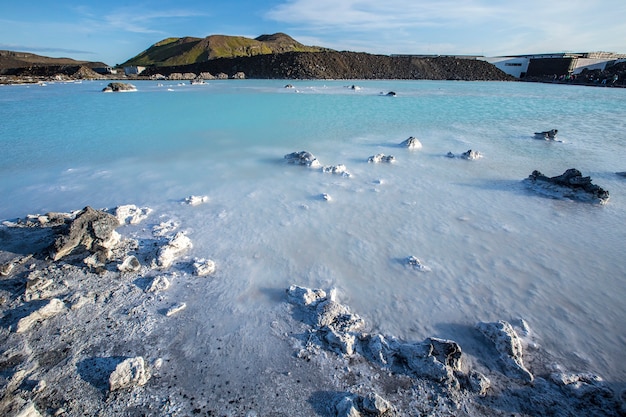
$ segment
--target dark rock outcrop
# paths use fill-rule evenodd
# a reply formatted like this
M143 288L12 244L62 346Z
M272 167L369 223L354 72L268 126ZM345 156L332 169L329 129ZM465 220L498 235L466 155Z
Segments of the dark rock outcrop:
M63 228L49 249L52 260L56 261L66 256L78 248L84 247L88 251L96 255L101 262L110 258L110 252L112 247L119 242L119 235L114 230L120 225L118 219L114 216L103 211L96 210L88 206L80 212Z
M558 133L558 129L552 129L548 131L536 132L534 133L535 137L535 138L540 139L551 140L555 140Z
M576 169L572 168L567 170L561 175L553 177L548 177L536 170L525 180L528 184L532 185L536 190L555 198L565 198L574 200L591 202L603 204L609 201L609 192L597 185L593 184L589 176L585 177Z
M245 72L246 78L257 79L420 79L443 80L482 80L513 81L513 78L486 61L453 57L421 57L376 55L365 53L326 51L322 52L292 52L232 58L219 58L189 65L148 67L142 74L148 76L158 73L163 74L191 72L198 73L202 72L234 74L238 72Z

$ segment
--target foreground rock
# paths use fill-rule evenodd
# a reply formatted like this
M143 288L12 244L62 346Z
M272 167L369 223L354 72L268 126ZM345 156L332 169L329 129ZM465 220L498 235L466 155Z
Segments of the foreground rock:
M136 87L134 85L127 83L115 82L111 82L101 91L104 92L132 92L137 91Z
M377 394L373 393L365 396L354 394L349 394L341 396L335 406L337 417L379 416L391 417L397 415L392 405L386 400Z
M555 198L560 198L603 204L607 203L609 199L609 192L597 185L593 184L590 177L583 177L579 170L572 168L567 170L561 175L553 177L547 177L537 170L533 171L529 177L523 180L535 190L545 195Z
M157 262L159 267L164 268L169 268L178 257L185 251L192 247L192 241L182 232L178 232L163 246L159 249Z
M518 335L510 324L505 321L497 321L499 322L487 323L482 322L477 324L477 329L493 342L503 361L508 372L515 377L518 377L527 382L532 382L534 378L531 372L525 367L523 362L522 343Z
M59 235L49 249L52 259L56 261L68 255L78 248L83 248L97 256L98 260L102 262L108 260L111 255L111 249L120 241L120 236L115 230L120 224L117 217L103 211L96 210L88 206L81 211L61 230Z
M145 364L143 357L136 357L132 358L129 358L118 364L112 373L109 378L109 391L113 391L145 385L150 378L150 373Z
M349 356L360 356L374 364L404 374L420 378L427 378L454 387L460 384L456 374L462 374L462 352L460 346L452 341L432 337L418 343L403 343L391 337L363 332L366 323L357 315L350 312L349 308L335 301L320 289L310 289L292 285L287 291L287 297L290 303L300 306L307 317L307 321L315 330L307 345L319 345L340 355ZM300 355L304 354L301 350Z
M57 315L66 311L65 303L58 299L52 299L44 306L18 321L16 329L16 333L22 333L30 329L30 327L36 323L41 322L49 318Z

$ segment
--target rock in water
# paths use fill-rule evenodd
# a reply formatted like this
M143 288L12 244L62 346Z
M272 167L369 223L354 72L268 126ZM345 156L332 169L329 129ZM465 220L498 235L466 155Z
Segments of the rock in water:
M137 91L136 87L133 85L128 83L112 82L107 85L102 91L103 92L126 92Z
M118 219L114 216L103 211L96 210L88 206L79 212L70 223L68 228L58 237L50 248L52 259L56 261L67 255L78 247L82 246L89 251L96 254L103 259L109 259L111 250L119 241L120 237L115 230L119 225Z
M344 176L345 177L350 177L351 175L346 166L342 164L325 166L322 168L322 172L327 173Z
M476 160L482 158L483 156L480 152L470 149L462 154L456 155L451 152L449 152L445 155L450 158L457 158L469 160Z
M391 163L395 162L395 157L391 155L387 155L380 153L382 154L377 154L369 157L367 162L374 163L380 163L382 162Z
M501 321L489 323L483 322L477 324L477 329L493 342L500 355L500 356L511 376L518 377L527 382L532 382L534 378L532 374L524 365L523 361L522 344L521 340L509 322Z
M460 157L464 159L471 160L475 160L481 158L482 158L482 154L481 154L477 151L471 150L471 149L461 154Z
M422 148L422 144L417 138L413 137L410 137L403 141L400 145L409 149L420 149Z
M551 197L560 198L565 198L574 200L598 203L603 204L607 203L609 199L609 192L597 185L593 184L590 177L583 177L579 170L572 168L567 170L561 175L553 177L547 177L535 169L527 179L523 180L534 187L535 190Z
M295 152L288 154L284 156L288 163L302 165L307 166L313 168L320 168L321 164L314 155L309 152L305 151L301 151L299 152Z
M197 276L204 276L209 275L214 273L216 269L216 265L214 261L209 259L196 259L193 264L193 274Z
M129 358L118 364L114 371L111 374L109 378L109 388L111 392L119 389L130 388L136 386L141 386L147 383L151 376L149 371L146 367L143 357L136 357L132 358Z
M302 306L310 306L315 307L321 302L326 300L326 291L319 289L312 289L299 286L295 285L291 285L289 289L287 289L287 296L290 303L295 304Z
M207 196L198 196L192 195L190 196L185 198L184 202L192 206L200 205L209 201L209 197Z
M557 135L558 131L557 129L552 129L548 131L538 132L534 133L536 139L553 140L555 140Z
M409 256L406 261L408 265L419 271L431 271L431 268L423 264L417 257L413 256Z

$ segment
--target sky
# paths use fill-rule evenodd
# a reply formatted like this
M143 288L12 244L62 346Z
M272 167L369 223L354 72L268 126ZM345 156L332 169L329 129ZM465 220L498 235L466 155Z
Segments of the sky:
M54 57L70 57L78 60L101 61L111 65L121 64L166 37L203 37L216 34L251 37L280 32L288 34L301 43L341 50L386 54L453 54L495 56L543 53L604 51L626 53L626 0L305 0L109 0L103 1L31 0L26 3L3 1L0 5L0 48Z

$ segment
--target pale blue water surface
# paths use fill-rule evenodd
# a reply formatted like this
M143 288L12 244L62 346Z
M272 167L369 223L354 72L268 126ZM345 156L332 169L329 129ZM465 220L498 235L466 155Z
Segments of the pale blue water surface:
M189 256L212 258L219 264L222 285L242 294L239 310L253 314L275 301L257 295L267 288L283 289L292 284L338 289L342 299L377 331L408 340L422 340L428 336L446 337L471 346L467 330L478 321L526 319L545 350L567 370L595 372L611 382L626 382L626 179L614 173L626 170L626 90L525 83L405 81L289 81L295 89L283 89L287 81L227 80L197 86L138 81L135 93L102 94L103 82L0 87L0 219L11 219L29 214L133 204L154 209L144 228L169 219L177 220L195 244ZM528 191L521 181L536 169L552 177L574 166L612 194L607 206L549 199ZM284 163L283 154L302 150L311 151L324 165L345 164L353 176L346 178ZM558 128L561 144L533 139L532 132ZM461 153L471 148L485 155L478 161L445 158L446 152ZM412 270L402 263L408 255L416 256L432 269L429 273ZM367 159L378 152L396 156L396 164L368 164ZM422 141L424 149L412 152L397 145L411 135ZM189 195L208 195L210 202L194 208L180 203ZM321 198L322 192L331 195L331 202ZM380 95L395 90L397 97ZM356 83L361 90L346 88Z

